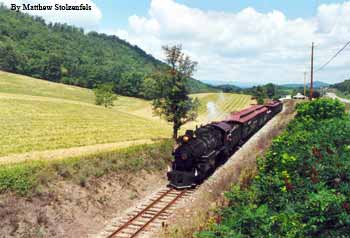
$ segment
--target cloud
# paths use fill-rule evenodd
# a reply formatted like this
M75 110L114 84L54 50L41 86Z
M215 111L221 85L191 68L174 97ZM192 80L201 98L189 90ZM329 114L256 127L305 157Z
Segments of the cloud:
M30 4L34 5L38 4L55 6L57 4L65 6L67 4L71 6L85 4L91 5L91 10L72 11L60 10L55 10L54 8L50 11L30 10L26 10L22 11L30 14L39 16L43 17L46 21L51 22L57 22L66 23L89 29L95 29L102 17L102 13L98 7L93 1L89 0L36 0L0 0L4 5L10 7L13 3L22 6L22 4Z
M195 60L199 62L199 67L195 76L199 79L208 81L247 82L262 83L269 82L282 83L303 81L303 72L309 65L311 41L315 41L317 45L315 60L316 66L320 65L336 52L344 43L350 39L350 2L339 4L319 5L316 16L308 19L288 19L283 12L275 10L267 13L261 13L250 7L238 12L228 12L206 11L189 7L171 0L152 0L147 16L129 16L129 28L106 32L115 34L139 46L159 58L163 58L160 45L169 44L182 44L185 51ZM316 79L325 81L340 80L339 75L346 74L346 67L350 62L346 57L340 55L335 62L325 70L316 75Z

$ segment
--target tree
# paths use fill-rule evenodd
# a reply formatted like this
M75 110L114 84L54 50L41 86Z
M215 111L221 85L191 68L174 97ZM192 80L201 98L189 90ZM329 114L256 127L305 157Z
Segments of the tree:
M128 96L139 96L141 90L140 90L144 76L144 75L140 73L126 72L127 73L123 73L121 78L116 86L116 89L117 93L121 94Z
M114 85L109 83L105 83L105 84L98 85L94 90L95 96L95 101L96 105L102 105L107 108L107 107L111 107L114 105L114 101L117 98L113 91Z
M160 81L156 80L161 78L161 77L159 72L145 78L142 83L141 88L142 96L146 99L154 99L161 95L160 91L161 91L160 85L158 82Z
M13 72L17 69L19 68L20 60L19 56L16 51L14 47L10 44L3 44L1 41L0 44L0 56L1 54L0 61L0 69L5 70L7 70Z
M265 88L262 86L258 86L254 88L253 89L253 94L257 101L257 103L261 105L264 104L264 99L267 97Z
M60 81L61 77L61 70L62 58L56 54L50 54L48 57L47 61L45 64L44 68L43 77L51 81L58 82Z
M276 86L274 84L270 83L269 83L264 86L266 91L266 93L269 99L270 97L270 99L273 98L275 95L276 97Z
M170 66L163 74L159 75L159 89L157 93L157 98L153 100L153 108L155 113L161 116L164 116L167 121L173 123L173 138L177 139L178 131L182 125L189 121L193 120L198 116L197 111L199 104L197 99L191 99L188 95L188 91L186 87L186 84L193 74L195 70L197 63L191 60L190 57L185 55L182 51L182 47L178 45L179 46L164 46L163 48L166 58L166 63Z

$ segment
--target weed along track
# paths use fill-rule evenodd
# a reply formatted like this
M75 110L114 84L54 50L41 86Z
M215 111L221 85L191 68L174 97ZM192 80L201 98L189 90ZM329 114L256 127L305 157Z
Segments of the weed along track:
M155 194L155 196L150 199L149 202L142 205L129 214L126 218L121 220L119 225L113 232L106 237L111 238L129 238L140 237L141 235L151 231L155 228L162 226L167 219L172 213L176 207L178 203L191 195L195 191L194 189L178 190L171 188L166 188L168 189L163 189Z

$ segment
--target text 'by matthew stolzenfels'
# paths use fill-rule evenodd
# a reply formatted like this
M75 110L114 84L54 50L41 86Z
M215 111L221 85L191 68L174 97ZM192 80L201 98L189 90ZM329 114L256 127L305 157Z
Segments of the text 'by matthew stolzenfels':
M65 5L59 4L50 5L36 4L11 4L10 10L18 12L21 11L47 11L91 11L92 9L91 5L87 4L74 5L64 4Z

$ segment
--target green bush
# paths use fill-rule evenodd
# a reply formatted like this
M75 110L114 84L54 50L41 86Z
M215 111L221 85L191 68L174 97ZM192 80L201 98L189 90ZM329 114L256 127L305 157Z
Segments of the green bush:
M339 118L344 116L345 114L345 105L338 100L336 100L325 98L320 98L322 99L315 100L311 102L298 104L297 107L297 111L298 117L310 117L316 120L319 120L333 118Z
M229 206L219 212L221 223L216 225L214 229L199 232L196 236L200 238L214 238L283 237L348 237L350 226L350 119L344 116L344 107L337 101L326 99L315 100L298 106L298 116L290 124L285 132L273 141L272 146L263 158L258 159L258 174L253 180L250 187L246 188L234 186L226 195L229 201Z

